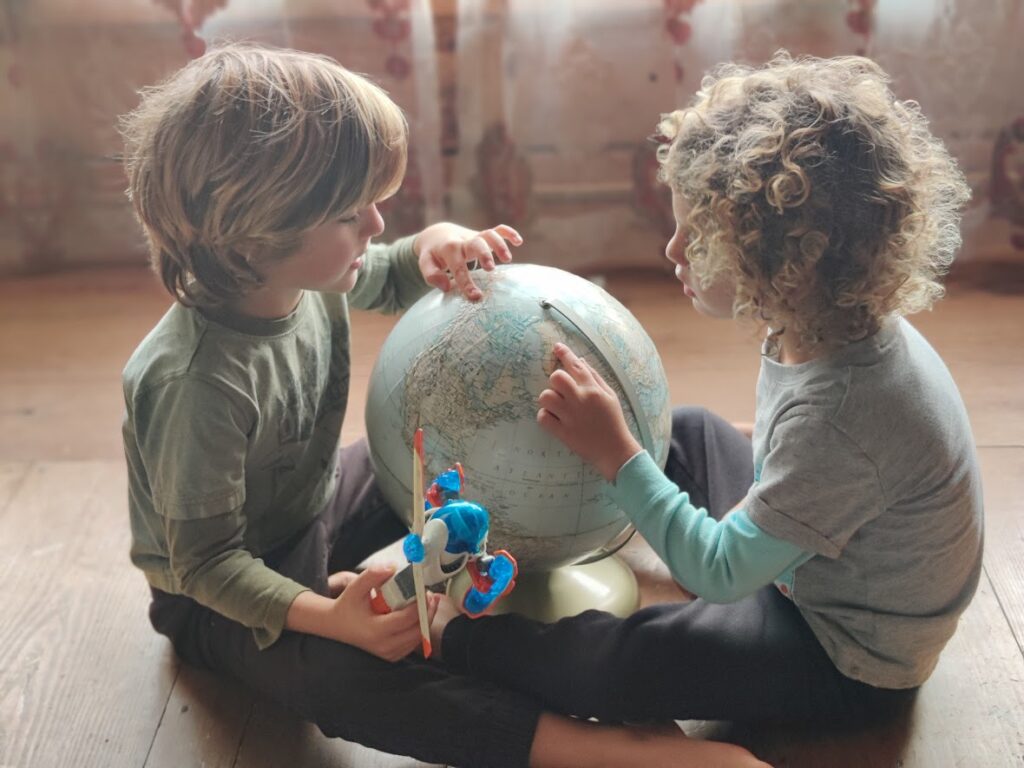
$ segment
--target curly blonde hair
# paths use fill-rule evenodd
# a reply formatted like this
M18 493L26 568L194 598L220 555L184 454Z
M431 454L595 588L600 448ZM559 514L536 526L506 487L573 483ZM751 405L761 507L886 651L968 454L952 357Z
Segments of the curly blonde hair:
M250 292L264 283L258 267L267 260L283 258L297 249L308 230L388 196L400 185L406 166L408 128L402 112L380 88L325 56L247 44L226 44L189 63L163 83L143 91L140 105L121 120L130 198L148 239L154 269L171 295L185 305L216 306Z
M668 142L659 147L660 178L689 205L687 259L704 287L723 274L737 283L734 314L758 320L771 327L774 337L792 333L802 346L838 345L871 336L887 315L912 313L930 307L944 291L937 279L946 271L960 245L959 220L970 191L955 161L930 130L916 102L897 100L888 87L889 78L873 61L859 57L793 59L783 50L761 68L725 63L706 76L690 107L664 116L657 130Z

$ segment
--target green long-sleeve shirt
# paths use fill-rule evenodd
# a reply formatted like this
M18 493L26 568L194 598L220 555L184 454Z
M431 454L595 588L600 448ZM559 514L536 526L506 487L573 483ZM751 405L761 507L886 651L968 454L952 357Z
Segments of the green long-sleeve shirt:
M350 369L350 334L348 306L392 313L410 305L428 290L419 272L410 237L388 246L370 246L355 287L348 295L305 292L296 309L285 318L265 320L201 311L174 304L134 352L122 373L126 410L122 431L128 469L132 562L143 571L152 587L186 596L253 629L259 647L268 647L280 636L291 601L306 588L266 567L260 557L303 529L333 496L336 487L335 460L348 397Z

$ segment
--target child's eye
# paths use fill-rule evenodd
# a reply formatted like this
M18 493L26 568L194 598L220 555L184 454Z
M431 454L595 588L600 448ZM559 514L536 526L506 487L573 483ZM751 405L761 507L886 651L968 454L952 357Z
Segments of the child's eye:
M345 216L338 219L339 223L353 223L357 222L359 218L359 214L354 214L349 216Z

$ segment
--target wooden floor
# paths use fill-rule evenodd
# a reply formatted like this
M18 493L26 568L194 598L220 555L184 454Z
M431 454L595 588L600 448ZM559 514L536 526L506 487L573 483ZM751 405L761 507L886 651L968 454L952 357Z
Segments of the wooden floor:
M419 764L327 738L241 688L181 665L146 622L147 591L142 577L129 565L125 479L119 430L122 407L119 377L124 360L167 305L154 280L142 269L106 270L0 281L0 768L136 768L325 766L415 766ZM1020 263L966 271L953 280L948 298L914 321L950 364L970 410L983 466L987 509L987 548L981 586L956 635L907 719L887 729L863 733L742 730L723 723L687 723L688 732L745 743L775 766L927 767L1024 766L1024 276ZM693 312L670 279L653 275L612 279L609 287L647 326L665 360L675 403L703 403L732 420L751 420L757 360L757 340L732 324L706 320ZM355 318L354 383L345 442L363 434L361 401L374 355L394 320L358 313ZM679 594L649 551L635 545L627 558L639 573L645 602L679 599Z

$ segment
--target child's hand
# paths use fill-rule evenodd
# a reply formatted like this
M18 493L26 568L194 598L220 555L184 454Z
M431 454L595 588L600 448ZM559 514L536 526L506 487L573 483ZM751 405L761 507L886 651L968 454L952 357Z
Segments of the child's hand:
M359 574L351 571L339 571L329 575L328 580L328 589L330 597L336 598L351 584L358 578Z
M360 648L387 661L396 661L408 655L420 647L421 639L416 602L389 614L381 615L373 612L370 603L370 591L381 586L394 574L391 568L371 567L350 582L333 602L328 619L332 638ZM433 621L440 595L427 592L428 620Z
M523 241L518 232L509 226L501 225L482 231L473 230L454 224L442 222L425 228L414 240L414 251L418 255L420 269L427 283L445 292L451 288L451 275L461 293L471 301L479 300L482 296L480 289L471 279L468 263L477 262L486 271L494 270L495 264L495 254L500 262L507 263L513 259L506 240L518 247Z
M571 450L596 468L608 482L613 482L621 466L642 449L629 430L616 393L592 367L563 344L555 344L555 353L561 367L553 372L549 379L549 388L544 390L538 398L540 406L537 419L540 426L567 445Z

